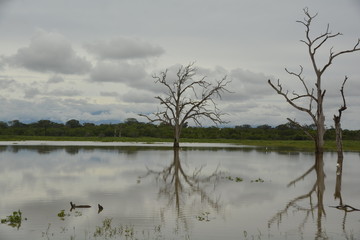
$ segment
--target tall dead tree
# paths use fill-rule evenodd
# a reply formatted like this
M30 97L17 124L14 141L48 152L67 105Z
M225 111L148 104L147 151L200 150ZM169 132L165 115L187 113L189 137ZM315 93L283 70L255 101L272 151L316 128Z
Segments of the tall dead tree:
M154 75L155 82L163 85L166 90L165 96L154 97L159 100L160 104L163 108L151 115L139 114L141 116L145 117L151 122L159 122L174 127L174 148L179 147L180 138L183 127L191 120L196 124L201 126L201 120L206 118L217 125L219 124L228 123L222 119L223 113L219 110L215 101L216 97L221 98L221 95L225 92L230 92L225 88L230 81L226 80L226 76L220 80L213 84L205 80L206 77L195 79L198 69L194 67L194 63L191 63L186 66L181 66L177 72L175 79L168 79L167 70L158 75Z
M302 93L294 91L290 96L289 92L284 90L279 80L278 80L277 84L273 84L269 78L268 82L270 85L278 94L282 95L289 104L300 111L307 113L309 115L316 127L316 132L313 134L303 128L305 132L310 138L314 140L316 152L322 153L323 152L325 128L325 116L323 106L326 90L322 88L322 77L325 72L333 62L334 59L341 55L354 52L360 50L360 37L352 49L335 52L330 47L328 58L323 66L318 66L317 55L319 49L329 40L342 35L341 33L337 33L333 34L329 29L329 24L328 24L325 32L315 37L311 37L310 30L312 22L317 15L311 15L308 10L308 7L303 9L305 16L304 20L298 22L305 26L305 39L301 40L307 47L308 52L315 75L315 80L314 87L309 86L303 75L303 68L300 64L300 72L293 72L285 69L287 73L296 77L301 83L303 87L303 91ZM288 118L289 121L301 127L300 123L294 120Z

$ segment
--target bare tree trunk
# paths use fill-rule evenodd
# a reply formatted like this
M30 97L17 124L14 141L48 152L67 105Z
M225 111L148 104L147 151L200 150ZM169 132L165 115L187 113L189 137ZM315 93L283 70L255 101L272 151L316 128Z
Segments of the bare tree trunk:
M343 150L342 135L341 122L340 122L341 120L339 116L334 116L335 127L336 141L337 151L338 155L338 159L343 159Z
M316 137L316 153L321 154L323 153L324 145L324 137L326 129L325 128L325 118L323 108L323 103L326 90L323 91L321 85L321 74L322 74L316 67L316 65L314 55L310 55L313 62L315 72L317 76L317 81L316 85L317 89L317 111L316 124L317 128Z
M344 92L344 86L348 78L346 75L340 90L343 101L343 105L338 109L339 114L334 116L333 121L334 119L336 137L336 141L338 157L338 162L343 160L343 150L342 135L341 120L342 112L346 110L347 109L345 97Z
M316 148L316 153L323 153L324 149L324 137L326 129L325 128L325 117L322 110L322 105L321 107L321 111L318 119L317 126L316 143L315 150Z
M176 125L174 127L174 142L173 147L175 148L179 148L180 144L179 145L180 139L180 126Z

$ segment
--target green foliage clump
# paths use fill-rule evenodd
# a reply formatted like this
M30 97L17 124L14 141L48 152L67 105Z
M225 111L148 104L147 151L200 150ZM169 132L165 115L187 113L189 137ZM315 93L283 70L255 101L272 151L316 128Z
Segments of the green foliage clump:
M14 211L12 215L10 215L3 219L1 219L1 223L4 224L8 224L9 226L16 227L19 229L21 225L22 221L22 213L19 209L18 211ZM25 219L26 221L26 218Z
M264 180L260 178L253 180L250 181L253 182L260 182L260 183L264 182Z
M237 177L233 178L232 176L228 176L225 178L231 181L240 182L244 181L243 180L243 178L239 177Z
M64 221L66 219L64 218L71 215L68 213L66 215L65 210L60 210L60 211L57 215L60 219Z

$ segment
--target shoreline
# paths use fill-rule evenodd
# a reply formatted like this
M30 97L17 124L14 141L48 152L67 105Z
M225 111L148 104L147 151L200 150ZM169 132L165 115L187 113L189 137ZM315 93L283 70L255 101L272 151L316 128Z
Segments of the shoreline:
M174 143L170 142L112 142L90 141L59 141L37 140L26 140L22 141L0 141L0 146L121 146L125 147L130 146L139 146L144 147L142 146L155 147L172 147ZM218 148L227 147L237 148L250 147L257 147L255 146L243 145L227 143L191 143L185 142L180 144L180 148L183 147L220 147Z

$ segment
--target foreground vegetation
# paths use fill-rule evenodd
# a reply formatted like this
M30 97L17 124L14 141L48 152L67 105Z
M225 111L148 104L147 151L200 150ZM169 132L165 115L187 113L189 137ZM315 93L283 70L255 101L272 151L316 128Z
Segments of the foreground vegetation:
M73 119L64 124L52 122L48 120L41 120L34 123L26 124L16 120L8 123L0 122L0 141L18 141L35 140L58 141L90 141L113 142L173 142L173 130L170 126L164 125L157 125L139 122L135 119L127 119L124 123L112 124L102 124L98 125L91 123L82 123ZM278 147L294 148L304 150L314 150L314 144L302 131L289 123L273 127L266 125L254 127L247 125L223 128L213 127L187 127L183 129L181 142L233 143L236 144L261 146L273 148ZM343 130L344 148L345 151L360 151L360 130ZM327 129L325 136L325 151L332 151L336 150L334 129ZM309 131L314 131L313 126L306 126Z

